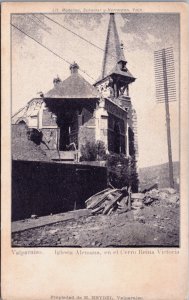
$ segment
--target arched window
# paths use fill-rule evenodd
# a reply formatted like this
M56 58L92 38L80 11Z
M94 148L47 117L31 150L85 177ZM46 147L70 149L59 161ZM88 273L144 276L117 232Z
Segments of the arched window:
M23 121L21 121L17 124L20 126L26 126L26 122L22 120Z
M21 119L22 120L18 121L15 127L14 134L16 134L17 137L26 136L28 127L27 126L26 122L25 121Z

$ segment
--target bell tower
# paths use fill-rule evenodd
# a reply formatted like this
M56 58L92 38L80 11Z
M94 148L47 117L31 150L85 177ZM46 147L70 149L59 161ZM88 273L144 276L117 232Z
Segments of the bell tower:
M127 67L127 61L126 61L123 49L123 42L120 43L119 37L115 21L115 17L112 12L110 15L106 40L104 57L103 59L101 75L95 84L98 90L102 93L104 97L107 97L114 101L120 105L124 108L128 108L130 106L129 89L129 84L135 81L135 79L129 71Z
M126 146L127 144L126 154L132 158L132 162L135 168L137 168L136 163L136 158L138 155L137 130L137 119L136 112L133 108L130 96L129 95L129 85L135 81L135 77L129 72L127 65L127 61L124 54L123 45L120 41L116 25L114 13L110 13L110 15L106 39L105 48L102 66L101 74L95 85L98 90L104 99L108 102L108 100L115 103L120 111L124 110L127 112L127 116L124 121L125 122L126 136Z

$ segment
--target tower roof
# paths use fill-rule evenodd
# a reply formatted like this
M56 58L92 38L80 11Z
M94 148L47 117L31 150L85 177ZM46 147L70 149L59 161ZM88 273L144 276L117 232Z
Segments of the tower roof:
M118 33L115 21L115 17L113 13L112 14L111 12L108 26L108 30L106 39L105 50L102 68L102 78L106 77L119 61L126 61L123 51L122 46L120 42Z
M133 81L135 80L135 79L126 67L127 61L126 61L123 49L123 45L120 41L116 25L114 13L110 13L110 17L108 27L107 35L106 39L105 50L102 67L102 71L100 77L97 81L98 82L110 75L114 73L128 77ZM121 62L124 67L120 69L119 65L117 64Z

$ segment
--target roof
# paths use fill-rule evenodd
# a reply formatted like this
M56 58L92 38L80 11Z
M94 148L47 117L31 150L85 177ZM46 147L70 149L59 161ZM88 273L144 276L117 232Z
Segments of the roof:
M107 35L106 39L105 50L102 67L102 71L100 76L96 82L95 84L113 74L116 74L121 75L128 78L130 82L132 82L136 79L133 76L126 67L127 62L123 51L123 44L121 43L120 42L118 33L115 20L115 17L113 13L111 13L110 16L108 27ZM119 63L119 62L123 62L123 65L125 65L125 70L123 69Z
M67 79L63 81L59 81L59 82L54 84L54 88L47 92L44 96L44 98L48 98L67 99L83 99L85 98L90 99L99 98L97 89L88 82L79 74L77 70L74 70L71 74Z
M105 79L109 76L115 74L123 76L126 78L128 78L129 83L130 82L134 82L136 78L132 75L128 69L126 67L126 70L121 69L119 65L117 63L116 66L110 71L106 75L104 78L101 77L99 78L98 79L95 84L95 85L100 81L102 81L102 79Z
M106 40L104 57L103 61L102 70L102 75L101 73L102 78L106 77L117 63L120 61L126 61L121 43L120 42L118 33L115 21L115 17L114 14L110 14L110 18L109 20L107 36Z

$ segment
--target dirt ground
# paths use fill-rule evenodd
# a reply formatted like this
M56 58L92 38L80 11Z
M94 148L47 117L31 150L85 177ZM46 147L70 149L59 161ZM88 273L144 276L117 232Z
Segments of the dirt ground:
M12 234L12 246L21 247L104 247L116 247L143 246L172 246L176 247L179 246L179 223L180 211L179 204L172 204L162 203L159 201L155 201L150 206L146 206L137 213L133 210L120 214L115 212L111 215L83 216L76 220L66 221L20 232Z

